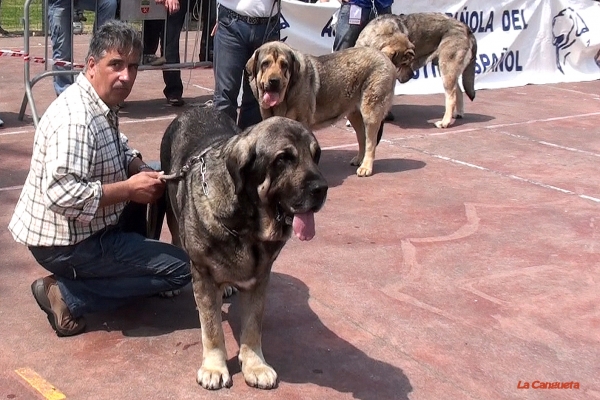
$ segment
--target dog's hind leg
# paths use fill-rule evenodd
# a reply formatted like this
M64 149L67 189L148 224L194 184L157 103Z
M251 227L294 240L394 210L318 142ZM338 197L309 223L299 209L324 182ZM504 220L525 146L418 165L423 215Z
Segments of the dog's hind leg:
M450 126L455 122L454 115L457 105L457 91L460 91L455 76L448 72L444 73L443 66L445 64L440 62L440 70L442 77L443 84L445 92L445 112L441 121L436 121L435 124L437 128L446 128Z
M434 122L437 128L446 128L452 125L455 121L455 117L461 118L464 112L463 95L458 83L458 78L468 65L470 60L471 48L468 43L458 47L453 45L452 36L441 42L439 46L438 64L442 80L445 93L445 112L441 121Z
M362 161L357 171L357 176L362 177L367 177L372 175L376 149L383 132L383 123L385 116L390 109L393 98L393 83L395 82L394 75L390 73L389 86L385 84L379 86L379 90L363 93L363 99L359 110L349 115L349 121L353 121L350 117L361 120L364 129L361 136L357 133L357 138L359 141L359 157L362 153ZM364 147L361 150L361 138Z
M456 87L456 106L454 112L454 118L459 119L463 118L464 114L464 104L463 93L460 88L460 87L457 82Z
M365 151L365 127L362 115L357 109L347 115L348 120L355 131L356 136L358 144L358 154L352 159L350 164L354 166L359 166L362 162L364 157Z
M262 321L264 313L266 291L268 283L268 278L258 283L253 289L246 291L240 291L240 303L242 307L242 321L239 356L238 357L245 380L249 386L264 389L271 389L277 387L277 374L273 368L265 361L262 349Z
M365 139L365 147L364 156L361 164L357 170L357 176L362 177L367 177L372 175L373 171L373 165L375 157L375 153L377 144L378 133L381 128L381 122L365 122L365 132L366 130ZM381 121L384 119L382 117Z
M384 123L383 121L380 125L377 136L377 140L376 144L378 145L380 142L382 138L384 125ZM385 121L386 119L387 121L387 116L386 117ZM389 114L388 115L392 115L390 114ZM392 119L393 121L393 118Z

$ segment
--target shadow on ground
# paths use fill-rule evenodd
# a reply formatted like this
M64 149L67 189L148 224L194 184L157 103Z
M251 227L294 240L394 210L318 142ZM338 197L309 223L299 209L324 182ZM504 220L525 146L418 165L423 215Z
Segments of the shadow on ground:
M263 326L263 351L267 362L275 368L279 376L280 381L288 383L308 383L331 388L337 392L353 394L353 398L367 400L392 399L407 399L412 387L407 377L401 369L371 357L329 329L312 310L308 302L310 297L309 289L302 281L289 275L280 273L272 273L267 299L266 314ZM239 297L234 297L227 318L239 343L240 318L238 301ZM228 362L231 374L240 372L236 356ZM370 380L370 384L365 384L366 376Z
M309 383L329 388L342 393L351 393L354 398L366 400L390 399L407 400L412 387L407 377L401 369L371 357L325 326L309 305L310 291L302 281L286 274L272 272L263 327L263 350L267 362L275 368L282 383ZM198 342L193 344L200 345L200 327L191 285L187 285L181 295L169 300L155 297L142 300L117 312L97 314L86 316L88 331L101 330L109 331L120 330L126 337L150 337L164 335L174 331L192 329L197 330ZM239 344L240 322L240 311L239 296L234 296L230 299L231 303L222 317L230 325L236 340ZM229 356L228 365L231 375L241 373L236 354ZM370 384L365 385L366 376L370 380Z
M442 119L445 111L444 105L400 104L392 106L391 111L396 120L387 123L406 129L439 129L433 123ZM473 113L469 112L469 104L465 101L465 112L464 117L456 120L452 127L467 125L473 123L478 123L487 122L495 119L495 117L487 115ZM383 136L385 139L385 127Z
M333 150L324 150L319 163L319 168L323 173L330 187L335 187L341 185L348 177L355 176L357 167L350 165L350 162L356 154L356 150L342 150L337 149ZM400 158L378 159L376 158L374 164L374 175L395 173L422 168L426 166L425 162L419 160L405 159Z

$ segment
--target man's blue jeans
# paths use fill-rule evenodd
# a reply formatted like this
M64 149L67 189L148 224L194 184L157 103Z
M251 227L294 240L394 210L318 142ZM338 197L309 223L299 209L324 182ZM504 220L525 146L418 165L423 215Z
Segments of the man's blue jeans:
M215 80L214 105L217 109L222 110L234 120L240 128L244 129L257 123L262 120L258 103L251 90L245 66L255 50L265 42L279 40L279 20L275 15L268 24L252 25L228 15L225 8L219 4L218 13L218 24L214 39L214 52L213 65ZM237 113L239 92L243 81L243 93L239 116L239 120Z
M72 25L71 0L48 0L48 18L53 49L52 57L55 61L59 60L71 62L73 60L72 49ZM91 11L96 11L96 2L98 7L95 22L96 28L102 25L107 21L115 18L117 7L117 0L75 0L74 5L79 9ZM73 75L59 75L54 77L54 86L56 94L60 95L69 85L73 83ZM54 65L52 70L68 70L73 69L69 66L58 66Z
M86 313L113 310L129 302L135 297L148 296L165 291L179 289L191 281L189 258L183 250L168 243L146 238L138 233L126 232L118 225L103 230L77 244L69 246L39 247L30 247L30 250L40 265L55 275L64 300L73 316L77 318Z
M373 12L371 7L367 8L362 8L360 24L350 24L349 21L351 4L347 3L342 3L339 12L338 19L335 30L335 35L333 47L333 51L337 51L352 47L356 44L357 39L361 32L368 23L378 15L389 14L391 13L391 6L377 11L377 14Z

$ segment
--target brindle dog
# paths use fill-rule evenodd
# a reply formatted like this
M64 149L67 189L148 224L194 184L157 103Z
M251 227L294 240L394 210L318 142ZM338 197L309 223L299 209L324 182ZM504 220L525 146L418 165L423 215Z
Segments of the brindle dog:
M317 166L321 150L312 132L300 123L283 117L272 118L240 132L230 117L210 107L196 107L181 114L167 128L161 144L161 165L167 176L167 222L175 243L183 247L190 257L194 297L198 308L202 334L203 360L197 375L198 383L209 390L232 386L232 380L226 364L227 359L221 315L223 289L228 286L238 287L242 312L239 361L247 385L269 390L277 385L277 373L264 359L261 344L261 330L267 286L273 263L293 231L300 240L310 240L315 234L314 213L320 210L325 202L328 186Z
M355 131L358 143L358 155L350 162L358 167L357 176L364 177L372 175L376 146L381 133L382 123L392 104L394 86L396 78L396 68L387 56L381 52L370 48L352 48L317 57L304 54L281 42L268 42L257 49L247 63L246 68L250 78L250 85L260 105L263 119L273 116L285 116L301 122L313 130L333 123L346 115ZM398 53L400 58L412 60L410 45L407 40L405 48Z
M462 118L464 114L464 106L462 92L458 84L458 80L462 73L462 81L465 92L472 101L475 97L475 90L474 86L477 46L476 39L467 25L441 13L415 13L403 15L381 15L368 23L359 36L356 46L364 46L371 47L381 50L393 45L398 46L408 38L414 45L414 60L408 65L394 61L399 71L398 79L403 83L411 79L414 75L414 71L431 62L439 67L445 93L445 113L441 121L434 123L439 128L445 128L450 126L455 122L455 118Z

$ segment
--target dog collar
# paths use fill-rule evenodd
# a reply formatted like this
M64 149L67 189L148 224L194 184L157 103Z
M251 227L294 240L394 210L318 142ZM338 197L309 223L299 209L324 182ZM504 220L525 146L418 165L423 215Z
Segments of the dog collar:
M186 162L177 173L166 175L161 176L162 181L171 181L169 180L178 181L183 179L194 165L199 162L201 170L202 184L203 191L206 196L208 196L208 185L205 178L206 168L204 157L209 151L213 149L213 146L209 146L208 148L203 151L199 154L192 157Z

